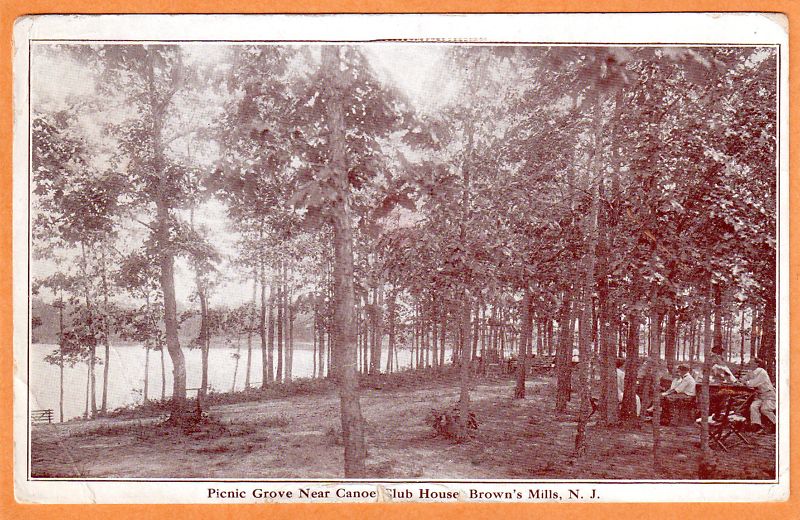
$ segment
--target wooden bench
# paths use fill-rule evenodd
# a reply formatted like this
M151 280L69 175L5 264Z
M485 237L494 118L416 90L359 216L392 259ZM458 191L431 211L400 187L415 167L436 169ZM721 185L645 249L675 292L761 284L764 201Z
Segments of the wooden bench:
M31 411L31 421L35 424L46 423L50 424L53 420L53 409L41 409Z

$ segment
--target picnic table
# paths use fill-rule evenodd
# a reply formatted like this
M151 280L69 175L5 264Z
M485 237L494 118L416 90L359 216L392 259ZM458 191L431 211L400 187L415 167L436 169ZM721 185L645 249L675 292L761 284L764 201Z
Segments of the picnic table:
M556 364L555 356L540 356L530 355L527 359L527 370L530 375L543 374L549 373L555 368ZM517 357L511 357L505 360L504 369L507 374L516 373L519 362ZM577 363L573 363L574 367Z
M745 412L749 407L756 395L756 390L740 383L709 383L709 409L710 413L720 412L728 404L737 412ZM701 383L698 383L698 391L702 388Z
M740 383L709 383L709 438L713 447L717 447L727 452L731 446L726 442L732 435L746 445L750 447L751 443L744 434L748 421L748 409L756 394L756 390Z
M748 409L755 396L755 390L741 383L710 382L709 387L709 414L713 419L713 423L720 422L722 432L726 437L730 435L730 423L736 423L737 431L743 431L748 422ZM683 426L699 420L700 414L700 398L702 387L702 382L697 382L695 399L675 400L670 402L669 426ZM659 386L662 392L668 390L671 383L671 379L661 377ZM637 385L640 392L645 392L649 390L649 384L640 380Z

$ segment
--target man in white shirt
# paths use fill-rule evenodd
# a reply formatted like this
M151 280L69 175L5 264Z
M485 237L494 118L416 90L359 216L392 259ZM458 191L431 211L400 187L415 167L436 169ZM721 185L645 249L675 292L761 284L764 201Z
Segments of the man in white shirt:
M695 397L696 395L696 382L691 373L690 368L686 365L682 364L677 366L677 375L673 380L670 389L660 395L667 397L673 395L678 398Z
M662 399L662 414L661 421L662 425L669 424L671 416L671 409L675 402L679 400L694 400L696 395L696 382L691 374L690 367L684 364L680 364L676 369L676 376L673 380L670 389L661 393Z
M750 361L751 372L745 379L746 386L757 389L757 395L750 407L750 415L751 425L755 431L763 431L764 429L761 419L762 414L768 418L772 423L776 425L776 396L775 389L761 360L755 358Z

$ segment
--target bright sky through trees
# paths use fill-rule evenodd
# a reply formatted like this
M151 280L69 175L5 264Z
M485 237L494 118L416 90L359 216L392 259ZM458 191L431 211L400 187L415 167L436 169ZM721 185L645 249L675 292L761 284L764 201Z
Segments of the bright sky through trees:
M455 87L453 76L443 69L444 47L424 44L375 44L366 47L365 53L378 76L382 81L400 88L417 110L424 112L435 111L452 98ZM31 86L32 104L40 110L58 106L74 98L88 98L95 92L94 79L89 68L64 53L51 54L43 44L32 51ZM224 258L233 254L238 235L231 230L224 206L215 199L204 204L202 210L204 222ZM229 48L213 44L193 44L184 46L187 61L199 66L214 64L225 67ZM185 306L194 288L193 276L185 259L179 257L176 264L176 287L178 303ZM248 296L247 284L235 279L226 279L219 288L228 295L226 299L233 305L244 302ZM32 264L32 278L49 276L57 269L55 264L43 258ZM82 122L89 134L99 137L103 131L94 120L86 120ZM141 234L138 224L132 223L128 233Z

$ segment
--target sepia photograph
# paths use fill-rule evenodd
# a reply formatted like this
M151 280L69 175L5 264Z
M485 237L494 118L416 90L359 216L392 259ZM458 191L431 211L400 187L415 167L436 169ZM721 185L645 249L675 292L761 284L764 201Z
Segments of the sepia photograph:
M781 334L781 211L782 50L775 39L758 43L581 42L424 39L115 39L104 37L25 40L27 57L24 136L28 147L21 175L26 206L15 234L27 250L27 271L17 273L26 320L15 342L16 368L26 387L15 395L24 458L16 462L28 483L102 482L201 482L200 500L603 500L593 485L547 488L547 482L779 484L788 426L788 338ZM505 483L493 488L466 485L488 481Z

